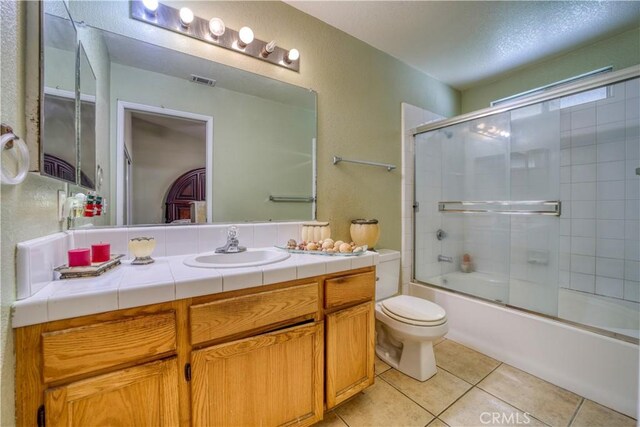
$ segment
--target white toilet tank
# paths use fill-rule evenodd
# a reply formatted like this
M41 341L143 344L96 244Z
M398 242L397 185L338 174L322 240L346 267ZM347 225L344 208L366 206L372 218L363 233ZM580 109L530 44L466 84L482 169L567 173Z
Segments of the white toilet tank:
M398 251L386 249L378 249L379 257L379 262L376 273L377 277L376 288L376 301L390 297L399 293L400 279L400 273L401 253Z

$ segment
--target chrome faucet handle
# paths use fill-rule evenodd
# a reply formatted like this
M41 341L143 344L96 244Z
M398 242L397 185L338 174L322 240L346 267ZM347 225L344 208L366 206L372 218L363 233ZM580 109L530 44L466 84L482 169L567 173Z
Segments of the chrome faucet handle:
M239 232L237 226L233 225L227 228L227 238L228 240L235 239L237 240L239 236Z

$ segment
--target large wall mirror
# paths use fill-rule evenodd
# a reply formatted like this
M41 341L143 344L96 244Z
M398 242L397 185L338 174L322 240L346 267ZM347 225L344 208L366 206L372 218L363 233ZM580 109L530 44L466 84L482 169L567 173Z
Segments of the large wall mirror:
M81 144L80 151L82 168L93 166L94 174L87 177L95 187L100 182L99 190L108 200L108 223L112 225L256 221L307 220L315 217L314 177L316 128L316 92L132 38L84 25L77 31L88 60L86 66L88 77L83 78L83 63L80 61L80 81L96 79L91 91L81 84L81 95L85 100L79 110L93 117L96 143L93 152Z

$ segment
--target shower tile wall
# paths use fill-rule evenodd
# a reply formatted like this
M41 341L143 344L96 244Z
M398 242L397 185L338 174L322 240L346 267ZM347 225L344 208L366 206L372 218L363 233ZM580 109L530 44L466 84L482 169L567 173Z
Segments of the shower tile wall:
M640 301L640 235L639 222L640 200L639 177L635 175L635 170L640 164L639 108L640 104L639 78L610 86L607 98L567 108L561 108L561 150L560 163L561 199L563 203L563 211L560 221L560 286L579 291L636 302Z

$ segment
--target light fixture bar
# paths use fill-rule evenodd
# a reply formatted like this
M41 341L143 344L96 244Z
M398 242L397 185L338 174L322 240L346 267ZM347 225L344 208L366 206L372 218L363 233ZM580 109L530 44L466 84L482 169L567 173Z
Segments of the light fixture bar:
M268 42L263 41L256 38L242 48L243 43L239 43L239 32L227 27L223 34L217 37L213 36L210 31L209 20L196 16L188 26L184 26L180 19L180 13L178 9L159 3L154 13L150 13L146 8L142 0L131 0L131 18L143 22L178 33L215 45L231 50L292 70L299 72L300 59L292 60L288 56L290 50L275 46L273 51L266 56L262 54Z

